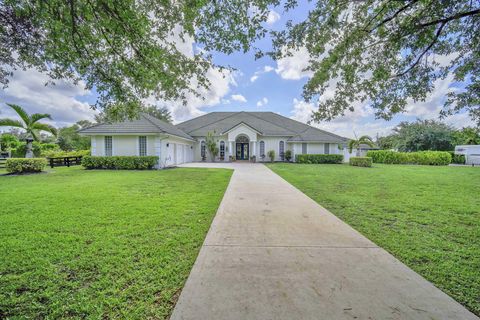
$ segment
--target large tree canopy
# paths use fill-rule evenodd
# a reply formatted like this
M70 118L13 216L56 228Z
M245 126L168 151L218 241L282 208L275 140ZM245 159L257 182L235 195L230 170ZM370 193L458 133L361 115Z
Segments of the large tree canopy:
M248 19L230 21L230 27L238 22L238 32L222 31L216 23L220 21L218 8L231 16L236 9L250 7L246 1L238 1L239 8L232 2L216 5L208 1L104 0L52 0L48 1L26 0L2 0L0 4L0 82L8 86L8 78L18 68L35 68L48 74L51 79L68 79L85 81L87 89L94 89L100 94L95 106L104 107L120 103L131 116L140 109L142 99L153 96L158 99L171 100L183 100L187 92L197 93L199 88L209 86L206 73L212 65L210 57L203 52L186 52L177 44L182 40L191 41L197 27L199 44L213 32L218 32L232 47L239 48L239 43L250 44L256 37L261 21L266 19L267 8L264 4ZM243 10L246 18L248 10Z
M274 33L274 50L272 57L279 58L299 48L307 48L311 58L308 69L314 74L305 85L303 94L307 100L318 99L329 85L336 84L334 97L318 101L318 109L314 114L313 120L329 120L353 108L354 102L370 102L378 118L390 119L394 114L404 111L410 98L413 102L424 100L433 89L435 80L447 77L450 72L455 80L466 84L465 90L450 93L442 114L446 115L466 109L480 125L480 2L476 0L378 0L358 1L324 0L317 1L314 9L310 11L307 19L297 24L289 23L286 30Z
M48 73L52 79L67 78L86 81L87 88L95 88L100 94L96 105L102 107L120 103L131 115L139 110L143 99L153 95L163 100L184 99L187 92L197 92L196 87L208 87L207 71L212 65L209 53L216 51L227 53L250 50L255 42L267 33L265 23L270 8L282 6L286 10L293 10L300 5L296 0L162 1L154 0L54 0L50 1L22 0L2 0L0 6L0 82L7 83L8 75L17 68L34 67ZM443 111L445 115L466 109L480 125L480 42L480 0L372 0L358 1L336 0L320 0L315 2L306 19L297 23L289 22L284 30L272 32L273 49L266 53L275 59L282 58L301 48L306 48L310 56L308 70L313 74L304 87L303 95L307 101L318 101L318 109L312 118L317 121L332 119L354 108L357 101L370 102L378 117L389 119L395 114L404 111L410 98L413 102L424 100L433 89L435 81L452 74L455 81L464 82L465 90L451 92ZM181 52L176 45L179 39L192 38L202 49L192 53ZM329 99L319 99L326 89L335 83L335 96Z

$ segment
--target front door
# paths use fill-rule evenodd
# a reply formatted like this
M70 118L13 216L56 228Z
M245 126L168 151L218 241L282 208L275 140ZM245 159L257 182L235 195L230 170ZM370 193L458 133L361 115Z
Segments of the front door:
M248 160L249 158L249 144L247 143L236 143L236 159L239 160Z

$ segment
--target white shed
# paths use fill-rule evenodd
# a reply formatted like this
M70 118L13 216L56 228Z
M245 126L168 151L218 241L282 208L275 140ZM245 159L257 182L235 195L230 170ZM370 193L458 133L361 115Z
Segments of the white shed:
M480 165L480 145L459 145L455 147L455 154L459 155L463 155L465 156L466 164L471 165Z

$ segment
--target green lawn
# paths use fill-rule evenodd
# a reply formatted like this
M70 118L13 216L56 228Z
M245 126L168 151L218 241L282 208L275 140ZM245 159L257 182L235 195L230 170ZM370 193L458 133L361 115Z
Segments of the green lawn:
M383 165L376 165L372 168L351 167L347 165L324 165L268 164L270 168L326 208L380 246L384 248L475 313L480 316L480 168Z
M0 176L0 318L79 318L104 319L121 318L138 319L167 318L190 271L231 176L231 170L213 169L177 169L158 171L87 171L77 167L56 169L44 174L21 176Z

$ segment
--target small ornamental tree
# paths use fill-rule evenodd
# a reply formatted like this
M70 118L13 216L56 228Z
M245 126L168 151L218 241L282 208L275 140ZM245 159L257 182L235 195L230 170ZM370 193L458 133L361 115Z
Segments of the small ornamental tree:
M372 140L369 136L363 135L365 136L362 136L358 139L349 141L348 146L349 153L352 153L353 149L356 149L356 156L359 157L360 155L360 146L363 144L365 144L371 147L374 147L375 145Z
M45 119L52 119L49 114L39 114L37 113L29 115L23 108L17 105L7 103L7 105L15 111L22 121L11 119L6 118L4 119L0 119L0 127L14 127L22 129L26 131L27 137L26 142L26 149L25 158L33 158L33 141L40 141L40 131L48 132L55 136L57 135L57 129L47 124L39 122L40 120Z
M275 151L273 150L269 150L267 153L267 155L270 159L271 162L273 162L275 158Z
M285 158L289 163L292 158L292 151L290 150L286 150L285 154Z
M219 153L219 149L217 145L217 143L214 137L215 132L208 132L206 138L205 142L206 144L206 148L208 151L211 157L211 161L214 162L215 162L215 158L217 157Z

